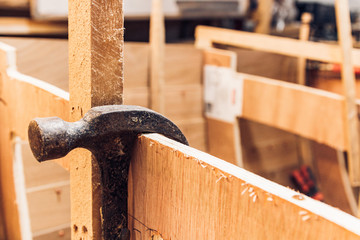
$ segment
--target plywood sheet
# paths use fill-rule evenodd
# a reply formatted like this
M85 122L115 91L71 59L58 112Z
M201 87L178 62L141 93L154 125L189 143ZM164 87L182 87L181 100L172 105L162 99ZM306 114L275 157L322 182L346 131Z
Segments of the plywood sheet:
M310 199L279 185L273 183L228 163L155 134L140 137L136 145L135 154L132 160L130 182L129 215L130 229L135 229L132 234L146 238L152 232L148 230L157 231L165 239L239 239L239 235L245 239L328 239L330 235L335 239L359 239L360 221L355 218L320 202Z

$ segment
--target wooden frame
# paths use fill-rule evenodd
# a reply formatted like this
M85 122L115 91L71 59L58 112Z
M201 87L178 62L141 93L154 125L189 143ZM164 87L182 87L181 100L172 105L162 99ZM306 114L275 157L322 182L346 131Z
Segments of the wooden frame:
M306 42L299 40L263 35L252 33L248 33L231 30L221 29L221 34L219 29L208 27L198 27L196 33L196 44L199 48L206 49L211 48L214 43L233 46L243 47L266 52L274 52L289 56L294 56L309 59L331 62L342 62L341 49L337 46L320 43ZM350 138L347 130L348 126L348 120L344 117L345 109L340 108L341 111L339 121L344 121L340 125L345 135L339 135L336 137L342 137L345 144L337 145L337 148L349 150L351 152L357 141L352 137ZM356 185L356 179L359 174L358 164L359 160L356 154L350 157L350 176L354 184ZM357 67L359 64L358 59L359 50L354 49L351 51L353 62ZM346 98L346 101L343 101L344 106L347 106L347 102L352 102L351 98ZM303 136L313 138L307 134L302 132ZM333 146L335 146L326 141L324 142ZM354 126L351 129L358 129ZM299 133L296 129L294 133ZM325 141L320 139L320 143ZM287 129L291 131L291 127ZM348 106L346 111L349 111ZM351 132L356 132L355 130ZM355 153L357 148L355 148Z
M239 74L232 77L241 79L243 86L243 90L241 94L242 110L237 116L282 129L333 147L337 149L349 152L349 173L353 185L357 186L357 179L359 175L358 133L357 135L358 123L356 116L357 109L353 92L354 87L354 74L352 70L352 62L359 66L358 58L359 50L350 48L346 38L340 46L318 43L307 42L302 40L289 39L252 33L248 33L230 30L207 27L198 27L196 33L196 45L200 48L205 49L205 64L224 66L221 62L228 56L229 61L235 61L228 53L210 48L215 44L221 44L227 46L234 46L267 52L276 53L288 56L295 56L301 59L309 59L321 61L344 63L343 81L345 92L350 91L345 97L324 92L317 92L312 89L254 76ZM222 157L224 152L236 153L239 147L229 143L226 149L216 147L217 140L209 140L210 152ZM340 29L347 29L350 23L345 20L347 16L346 5L342 5L337 0L338 15L342 16L338 21ZM217 133L212 133L211 126L215 121L208 119L209 135L216 135L221 139ZM349 192L351 209L355 209L354 199L351 190ZM241 162L241 156L235 154L236 158L228 158L230 162ZM344 144L336 144L329 138L334 133L333 139L342 139ZM220 123L226 127L237 125L234 119L232 123ZM322 129L330 119L335 121L330 124L327 130ZM336 133L332 131L335 125L340 131ZM340 31L344 40L347 36L345 32ZM321 120L321 115L319 111L327 117ZM314 105L316 109L313 113L311 109ZM228 63L225 67L232 68ZM347 44L346 51L343 46ZM306 110L301 108L308 106ZM345 189L350 187L344 185ZM272 109L277 109L274 113ZM355 215L356 210L352 210ZM237 64L233 62L231 65ZM331 105L329 109L325 109Z
M197 150L177 143L158 135L142 135L137 142L132 162L130 177L129 219L133 236L143 238L148 234L153 238L207 239L216 238L236 239L240 237L277 239L281 237L312 238L328 239L330 233L334 238L360 239L360 224L359 220L338 210L287 189ZM86 34L96 29L103 29L103 37L113 36L114 31L119 34L119 26L101 28L101 24L105 22L95 18L88 19L91 14L105 16L110 13L102 9L94 8L86 12L92 1L96 6L97 0L90 0L81 5L74 5L72 14L80 18L81 29L74 28L77 23L73 22L69 30L78 32L72 32L70 48L74 55L69 54L71 59L70 74L72 82L70 88L71 108L67 103L68 94L44 83L30 79L20 79L13 66L3 71L0 109L4 116L11 112L7 117L0 119L2 126L7 126L0 136L1 172L1 177L12 175L12 168L9 154L10 144L9 136L13 130L17 130L26 136L26 123L35 116L68 116L69 108L74 116L83 114L87 105L96 104L85 97L103 76L98 72L106 72L116 79L122 76L121 72L112 73L119 63L117 53L103 60L115 64L111 70L108 66L94 69L92 64L104 63L97 58L101 48L97 48L101 38L94 32ZM77 237L95 239L99 236L101 217L98 211L94 189L96 185L93 174L91 160L77 155L78 159L70 164L73 203L72 236ZM14 199L7 198L5 204L11 238L22 239L17 229L16 212L14 212ZM12 109L23 108L24 101L29 104L24 113L24 120L18 121ZM8 55L0 57L3 66L7 65ZM114 89L103 90L118 96ZM82 98L75 95L80 90L84 91ZM89 36L94 37L95 45L90 44ZM8 89L17 89L17 95L13 95ZM2 190L8 182L1 181ZM274 223L282 227L274 229ZM75 84L75 79L82 80ZM260 224L265 227L258 229ZM29 106L35 104L35 109ZM117 44L122 45L121 40Z

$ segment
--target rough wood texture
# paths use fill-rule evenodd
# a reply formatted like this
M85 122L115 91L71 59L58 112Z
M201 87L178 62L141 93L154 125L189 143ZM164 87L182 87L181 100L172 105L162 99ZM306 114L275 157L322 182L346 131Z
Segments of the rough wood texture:
M223 29L212 27L200 26L196 28L196 47L204 49L211 47L214 43L227 45L274 53L290 56L299 57L326 62L342 63L341 51L340 47L335 45L312 42L306 42L299 40L254 33L244 32L235 30ZM355 66L360 66L360 49L353 49L351 54Z
M151 58L150 63L150 106L153 110L158 112L162 114L164 113L164 103L165 105L164 86L165 82L164 77L164 68L165 46L165 24L163 12L163 0L152 0L152 9L150 21L150 54Z
M351 53L352 53L352 35L348 1L344 0L336 0L335 3L336 16L339 42L341 51L341 59L342 57L341 65L342 83L344 91L345 103L344 101L345 107L343 114L345 125L343 130L349 146L347 151L349 168L349 175L352 185L356 186L360 186L360 148L359 127L358 114L356 104L356 98L355 77L353 61Z
M91 107L102 105L117 104L122 104L123 100L123 35L124 31L123 22L123 0L113 0L109 1L101 0L88 0L84 1L72 0L69 5L69 76L71 121L79 120ZM70 171L71 177L71 199L72 221L73 228L72 235L74 239L80 238L101 239L101 233L99 173L95 162L91 158L90 153L83 150L74 151L71 157ZM85 227L88 231L81 231Z
M1 178L0 182L3 195L3 212L5 219L7 238L12 239L21 239L18 210L16 203L13 170L13 162L12 141L15 135L23 139L27 139L27 126L29 121L36 117L42 117L54 115L59 116L65 119L69 119L68 108L68 94L63 91L38 80L21 74L16 71L16 58L15 49L4 44L0 44L0 64L1 68L0 89L0 118L2 129L0 139L0 164Z
M131 165L129 210L130 215L129 219L130 229L136 229L131 233L137 238L150 238L150 234L157 232L165 239L237 239L241 238L248 239L326 239L330 236L335 239L359 239L360 224L359 220L336 209L317 201L308 198L286 188L268 181L242 169L206 154L174 142L156 134L141 136L137 143Z

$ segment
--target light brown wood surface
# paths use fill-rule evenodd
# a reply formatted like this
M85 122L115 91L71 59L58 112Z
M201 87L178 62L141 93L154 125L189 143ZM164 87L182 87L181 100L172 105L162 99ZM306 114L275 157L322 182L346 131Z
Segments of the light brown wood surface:
M66 22L43 22L35 21L31 19L27 18L4 17L0 17L0 31L1 35L62 35L66 36L68 30Z
M295 84L247 74L243 74L237 73L244 78L243 105L243 111L241 117L264 124L282 129L329 145L338 149L347 149L347 143L343 131L344 122L342 116L344 98L339 95ZM205 59L205 64L210 62L210 60Z
M308 140L304 138L298 138L297 140L297 144L302 162L306 165L313 169L313 163L314 159L312 151L311 142ZM299 40L304 41L308 41L310 36L311 29L310 24L312 20L312 14L306 12L301 15L301 25L299 31ZM297 75L297 83L301 85L306 85L307 83L306 79L307 71L307 59L305 58L298 58Z
M273 5L274 1L272 0L260 0L259 2L258 0L258 5L257 9L255 13L255 19L254 19L256 23L255 32L260 33L268 34L270 31L273 12Z
M150 108L159 113L164 113L165 95L164 97L165 91L164 92L165 83L164 76L165 40L165 24L163 10L163 0L152 0L152 7L150 21L150 54L151 58L150 63Z
M241 148L240 144L236 146L235 140L236 135L238 135L241 133L236 131L237 129L235 124L217 120L218 119L213 119L208 117L206 120L207 124L207 129L208 149L208 153L219 158L223 159L232 164L237 165L239 164L236 154L236 148Z
M129 209L129 218L130 228L135 239L146 239L156 232L164 239L330 239L359 239L358 231L359 227L359 220L322 203L303 196L289 189L273 183L235 166L193 149L180 144L156 134L141 136L136 145L131 165Z
M46 235L46 233L54 231L54 229L70 228L70 189L69 172L54 162L39 163L33 156L27 142L24 141L20 143L21 145L21 157L23 164L24 175L25 179L24 189L18 189L26 191L27 202L22 202L18 201L18 204L23 204L29 209L29 218L32 236L37 236ZM14 176L18 178L22 176ZM17 188L20 186L14 186Z
M6 234L8 239L21 239L21 227L19 221L19 215L15 192L13 169L13 153L12 149L13 139L17 136L23 139L27 139L27 127L30 120L36 117L42 117L54 115L60 116L64 119L69 120L68 107L68 96L66 92L27 76L22 75L16 71L16 58L15 49L4 44L0 44L0 67L1 65L0 94L1 124L2 128L0 140L0 154L1 187L3 195L3 212L5 219Z
M23 9L27 9L29 6L29 0L0 0L0 6L4 8L8 8Z
M343 130L344 123L342 115L344 100L342 96L300 85L273 80L248 75L244 75L244 83L243 110L242 117L255 121L282 129L336 148L346 150L348 147Z
M64 39L25 38L13 37L1 37L0 41L9 45L16 49L16 60L17 58L16 66L18 71L24 74L46 82L62 89L68 92L68 41Z
M309 13L303 13L301 17L301 24L299 32L299 40L303 41L307 41L309 40L310 32L310 23L312 20L312 15ZM306 58L299 58L298 61L298 68L297 83L301 84L302 85L306 85Z
M123 1L88 0L84 1L69 1L69 84L71 121L77 121L92 107L113 104L122 104L123 100L123 36L124 32L123 19ZM71 154L70 171L71 188L72 238L101 239L101 221L100 208L101 204L100 189L100 177L98 168L90 153L84 150L78 150ZM87 231L81 231L85 227Z

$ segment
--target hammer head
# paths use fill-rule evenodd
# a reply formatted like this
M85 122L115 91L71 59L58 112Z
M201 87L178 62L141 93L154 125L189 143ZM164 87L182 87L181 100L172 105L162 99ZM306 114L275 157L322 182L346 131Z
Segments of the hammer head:
M189 144L186 139L176 125L161 115L151 110L142 107L121 105L111 105L107 106L95 107L85 114L84 118L77 122L70 123L64 121L57 117L45 118L36 118L30 122L28 130L29 140L31 149L36 159L41 162L42 161L64 157L73 149L79 147L85 148L97 155L98 151L103 151L100 144L110 138L119 137L125 134L129 134L136 135L142 133L159 133L187 145Z
M52 117L50 118L37 118L31 121L29 125L28 132L29 140L31 149L33 154L38 161L44 161L44 160L60 158L67 154L71 150L68 142L69 138L67 135L68 123L57 117Z

